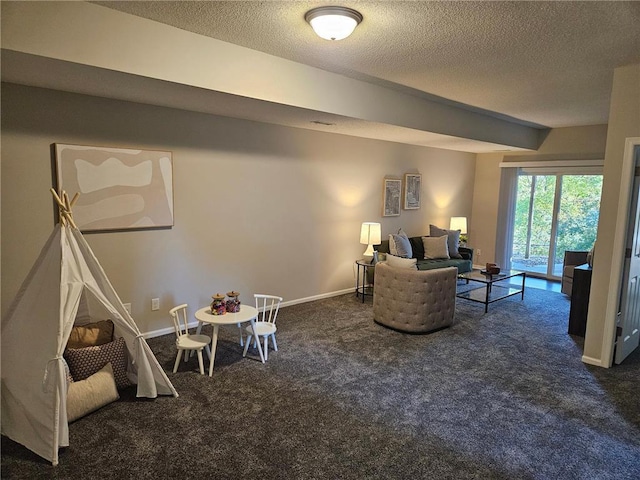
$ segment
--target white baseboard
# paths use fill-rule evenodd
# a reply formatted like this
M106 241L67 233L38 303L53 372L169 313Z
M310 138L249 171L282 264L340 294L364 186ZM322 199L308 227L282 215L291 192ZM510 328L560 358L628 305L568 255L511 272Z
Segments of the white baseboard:
M318 300L329 298L342 295L349 293L355 293L355 288L350 288L338 291L326 293L294 300L282 302L281 307L286 307Z
M328 298L356 292L355 291L354 287L338 291L321 294L283 302L281 304L281 308ZM147 339L174 333L174 327L169 327L161 329L143 333L143 337ZM189 328L196 328L199 322L195 321L189 323Z
M601 359L599 359L583 355L581 359L583 363L601 367L608 368L610 367L610 365L604 364Z
M163 329L155 330L149 332L145 332L144 331L143 336L145 339L157 337L169 334L174 333L174 328L172 327L168 327ZM195 327L197 326L197 322L192 323L194 324L189 324L189 328Z

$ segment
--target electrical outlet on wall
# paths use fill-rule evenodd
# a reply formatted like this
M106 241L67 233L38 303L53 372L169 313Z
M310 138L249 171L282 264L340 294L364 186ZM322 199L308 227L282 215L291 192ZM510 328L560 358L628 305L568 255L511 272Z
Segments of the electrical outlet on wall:
M476 249L476 253L479 258L481 255L481 249L477 248L479 249Z
M154 311L159 310L159 298L153 298L151 304L151 310Z

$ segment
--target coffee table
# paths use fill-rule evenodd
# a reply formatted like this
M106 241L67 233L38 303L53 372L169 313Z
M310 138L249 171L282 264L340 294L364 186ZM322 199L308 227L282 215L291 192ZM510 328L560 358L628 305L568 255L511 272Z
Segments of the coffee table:
M472 282L476 282L484 285L463 292L457 293L456 297L485 304L485 313L487 313L489 304L514 295L520 294L522 299L524 299L526 273L521 271L512 270L503 272L499 274L488 274L478 270L457 275L459 279L464 279L467 283ZM521 277L521 285L515 285L510 282L515 277Z

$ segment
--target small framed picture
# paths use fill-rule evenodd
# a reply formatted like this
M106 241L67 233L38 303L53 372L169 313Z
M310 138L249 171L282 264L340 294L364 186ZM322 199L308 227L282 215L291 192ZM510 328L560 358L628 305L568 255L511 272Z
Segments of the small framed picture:
M404 209L408 210L411 209L419 209L421 205L421 174L409 173L405 174L404 185Z
M402 183L401 179L388 178L384 178L383 201L383 216L399 216L400 212Z

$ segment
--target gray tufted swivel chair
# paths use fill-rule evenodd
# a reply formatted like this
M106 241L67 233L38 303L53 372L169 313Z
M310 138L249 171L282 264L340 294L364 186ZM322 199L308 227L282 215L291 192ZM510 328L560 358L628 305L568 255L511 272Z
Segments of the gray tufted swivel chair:
M375 268L375 280L373 306L373 314L375 322L397 330L412 333L423 333L449 326L453 323L455 311L456 287L458 271L456 267L441 268L421 271L410 269L391 267L384 263L378 263Z

